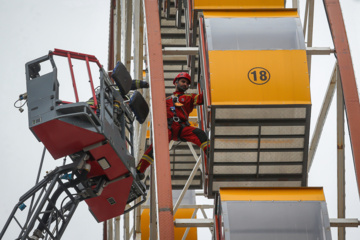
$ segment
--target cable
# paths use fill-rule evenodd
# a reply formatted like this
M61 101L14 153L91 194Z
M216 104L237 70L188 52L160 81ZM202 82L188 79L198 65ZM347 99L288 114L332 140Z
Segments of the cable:
M66 196L62 201L60 205L60 210L64 213L65 213L67 209L65 208L69 207L67 205L68 203L65 204L65 207L63 207L63 205L66 199L70 197L68 196ZM73 196L80 196L77 194L70 194Z
M115 84L111 85L106 86L105 91L107 91L111 88L109 87L117 87L117 85ZM117 89L114 90L119 91Z
M180 142L182 141L178 141L178 142L175 146L174 143L172 147L169 151L173 150L173 148L175 148L182 143Z
M27 98L25 101L21 106L16 106L16 103L25 99L19 99L14 102L14 107L19 109L19 110L21 113L25 110L22 108L27 102Z
M63 160L63 167L66 163L66 157L68 156L65 156Z

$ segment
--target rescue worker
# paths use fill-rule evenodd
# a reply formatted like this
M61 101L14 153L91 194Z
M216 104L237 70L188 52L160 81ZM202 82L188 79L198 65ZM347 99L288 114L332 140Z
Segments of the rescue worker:
M173 81L175 87L175 91L172 96L166 98L166 106L168 125L168 136L169 142L172 140L178 141L191 142L203 149L206 157L206 151L209 145L207 135L201 129L190 126L188 119L189 115L193 110L195 106L203 104L203 94L187 94L185 93L191 83L191 78L189 74L185 72L182 72L177 75ZM153 148L151 144L139 162L137 169L138 175L141 180L145 178L144 172L153 162Z

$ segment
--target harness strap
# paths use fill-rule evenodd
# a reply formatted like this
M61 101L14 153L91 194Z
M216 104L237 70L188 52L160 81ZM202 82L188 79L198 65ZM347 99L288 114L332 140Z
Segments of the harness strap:
M182 120L177 116L175 103L178 102L178 97L182 96L182 94L178 96L171 95L172 100L173 104L174 105L170 107L170 109L173 113L173 121L181 123L185 122L184 123L188 126L190 126L190 122L189 124L188 120L184 121ZM180 107L185 117L186 116L187 118L187 115L182 107Z
M190 126L190 124L187 119L186 121L185 121L179 118L176 113L176 108L175 103L178 102L178 97L183 96L181 95L177 96L171 95L172 100L173 104L170 108L173 114L173 116L174 117L166 119L168 120L168 128L171 132L172 136L170 137L174 138L173 133L172 125L174 122L178 122L180 126L180 131L179 129L177 138L182 141L186 141L187 140L183 139L180 137L183 129L187 126ZM187 116L183 108L181 107L180 107L183 112L184 116Z

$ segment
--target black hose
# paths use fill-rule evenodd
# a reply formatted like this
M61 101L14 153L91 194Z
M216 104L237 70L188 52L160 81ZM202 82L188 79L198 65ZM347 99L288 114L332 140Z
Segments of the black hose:
M51 211L54 207L58 198L64 190L74 185L74 183L68 182L61 187L57 189L56 190L49 201L49 203L46 208L44 215L43 215L37 228L39 230L42 232L44 231L46 227L46 222L47 224L50 215L52 211Z
M58 188L57 188L50 199L45 211L45 212L40 221L37 228L39 230L42 232L45 230L50 215L52 211L51 210L56 207L55 206L56 202L59 197L63 192L64 191L69 188L74 187L83 180L85 179L88 172L85 170L83 170L80 176L74 180L71 181L63 184L64 185Z

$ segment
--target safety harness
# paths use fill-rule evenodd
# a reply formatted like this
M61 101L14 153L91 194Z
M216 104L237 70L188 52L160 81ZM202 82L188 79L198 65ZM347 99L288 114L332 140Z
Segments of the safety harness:
M173 116L174 117L166 119L168 120L168 129L171 130L172 135L172 139L174 137L173 135L172 126L173 122L176 122L180 124L180 129L178 133L178 139L182 141L186 141L186 140L181 138L181 133L184 128L188 126L190 126L190 124L187 119L186 121L185 121L181 119L177 116L176 109L176 107L180 107L180 108L184 114L184 116L188 116L182 107L182 105L179 101L179 97L183 95L182 94L177 96L173 95L171 96L172 100L173 106L170 107L171 112L173 113Z

